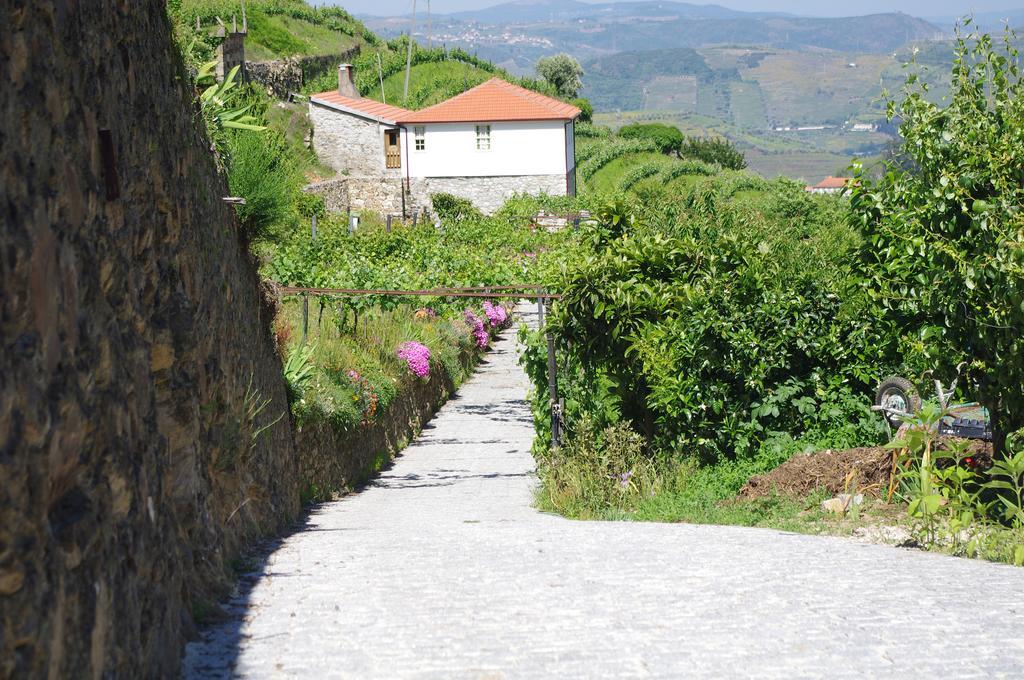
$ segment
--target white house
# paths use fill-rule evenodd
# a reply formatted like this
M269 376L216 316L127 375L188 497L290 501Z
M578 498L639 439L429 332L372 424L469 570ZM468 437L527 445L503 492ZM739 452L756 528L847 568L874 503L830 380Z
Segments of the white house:
M310 102L314 148L320 159L345 176L354 201L369 209L393 204L394 193L406 191L403 199L417 205L427 205L431 194L445 192L468 198L484 212L494 212L512 193L575 195L574 121L580 112L576 107L494 78L448 100L416 112L359 97L354 87L351 67L343 64L339 72L339 90L314 95ZM375 194L382 200L359 198L358 193Z

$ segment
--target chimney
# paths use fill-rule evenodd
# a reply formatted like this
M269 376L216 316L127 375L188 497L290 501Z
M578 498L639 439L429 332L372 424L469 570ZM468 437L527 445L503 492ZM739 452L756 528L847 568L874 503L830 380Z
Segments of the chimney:
M338 93L342 96L354 99L360 98L360 95L355 85L354 78L354 67L350 64L344 63L339 66L338 73Z

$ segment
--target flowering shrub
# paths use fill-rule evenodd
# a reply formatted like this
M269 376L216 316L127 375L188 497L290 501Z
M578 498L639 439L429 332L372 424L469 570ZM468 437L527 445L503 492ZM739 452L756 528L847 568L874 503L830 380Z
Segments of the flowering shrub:
M466 309L464 313L464 318L469 327L478 347L483 348L487 346L489 341L489 334L482 319L478 316L470 309Z
M353 404L361 412L361 422L365 425L372 421L378 408L379 401L379 397L372 384L369 379L361 375L356 370L349 370L347 375L352 384L354 391L352 398Z
M430 352L429 348L419 342L409 341L401 344L397 352L398 357L405 360L411 373L418 377L428 377L430 368L429 362L430 356Z
M503 328L508 320L508 314L506 309L500 305L494 305L489 301L485 301L482 306L485 313L490 323L491 327L496 328Z

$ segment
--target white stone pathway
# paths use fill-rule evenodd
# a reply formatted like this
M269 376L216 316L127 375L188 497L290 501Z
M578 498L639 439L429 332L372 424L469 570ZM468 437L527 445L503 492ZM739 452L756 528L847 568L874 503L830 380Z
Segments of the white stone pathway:
M529 450L533 433L526 397L528 382L515 362L514 331L508 331L477 372L388 471L363 492L315 508L302 530L284 539L228 605L229 619L187 647L185 678L404 678L957 677L1024 677L1024 569L831 538L746 528L638 523L577 522L542 514L531 508L534 480Z

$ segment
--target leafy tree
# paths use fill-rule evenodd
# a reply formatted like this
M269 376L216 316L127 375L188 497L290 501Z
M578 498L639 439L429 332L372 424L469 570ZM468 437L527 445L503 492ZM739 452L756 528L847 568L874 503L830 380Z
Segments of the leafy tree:
M536 73L554 87L560 97L575 98L582 84L583 69L577 60L568 54L562 53L543 58L536 63Z
M966 362L965 373L980 400L991 410L999 446L1006 434L1024 425L1024 227L1024 88L1021 84L1018 53L1012 46L1013 35L1008 32L1000 48L986 35L957 36L949 102L944 108L928 100L928 87L914 73L908 77L901 103L888 102L888 118L899 117L904 162L890 162L887 174L877 182L871 182L860 167L851 198L856 218L866 238L861 258L872 295L893 321L918 342L920 351L943 373L950 376L958 364Z
M636 123L622 127L619 132L619 136L628 139L648 139L654 142L660 152L664 153L679 152L684 142L684 136L678 128L660 123Z
M726 169L739 170L745 169L747 165L744 155L726 138L703 138L693 137L686 140L682 145L679 151L680 156L692 158L719 165Z

